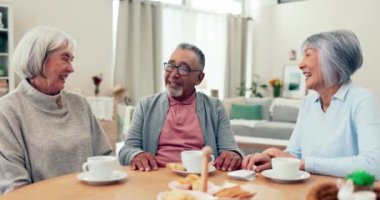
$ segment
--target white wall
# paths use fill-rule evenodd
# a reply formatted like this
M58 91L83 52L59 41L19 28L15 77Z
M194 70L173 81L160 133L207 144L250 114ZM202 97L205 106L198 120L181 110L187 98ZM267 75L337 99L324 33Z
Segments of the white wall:
M302 58L300 50L300 46L307 36L315 33L337 29L350 29L356 33L361 43L364 59L363 67L353 75L353 82L373 90L380 97L380 86L376 83L380 73L379 55L380 57L380 28L378 20L380 20L380 0L307 0L297 2L281 4L265 5L258 10L258 13L254 13L254 32L253 73L257 73L263 78L267 80L276 77L282 77L282 66L285 64L298 64ZM288 54L291 49L297 49L297 61L289 61Z
M24 33L31 28L38 25L49 26L63 30L73 37L77 42L77 47L74 53L74 68L75 72L68 78L66 85L66 89L81 89L85 95L94 95L94 85L92 81L92 76L103 73L103 81L100 88L101 94L108 94L112 86L111 81L112 49L112 0L13 0L14 22L14 43L16 46Z

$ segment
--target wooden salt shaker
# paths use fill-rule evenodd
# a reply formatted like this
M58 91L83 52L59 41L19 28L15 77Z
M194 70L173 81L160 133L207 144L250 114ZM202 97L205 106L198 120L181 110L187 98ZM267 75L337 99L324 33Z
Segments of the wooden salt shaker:
M212 150L209 146L205 146L202 150L203 156L202 168L201 177L201 184L202 192L207 193L208 180L209 162L210 155L212 154Z

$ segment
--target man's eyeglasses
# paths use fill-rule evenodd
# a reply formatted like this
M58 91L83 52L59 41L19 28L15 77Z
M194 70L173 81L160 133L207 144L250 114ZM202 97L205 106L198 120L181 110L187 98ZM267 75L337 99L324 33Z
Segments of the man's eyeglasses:
M199 71L201 72L203 70L192 70L188 65L184 64L174 65L176 64L170 63L164 63L164 70L171 73L172 72L176 69L177 69L177 71L180 75L184 75L185 76L190 74L190 72Z

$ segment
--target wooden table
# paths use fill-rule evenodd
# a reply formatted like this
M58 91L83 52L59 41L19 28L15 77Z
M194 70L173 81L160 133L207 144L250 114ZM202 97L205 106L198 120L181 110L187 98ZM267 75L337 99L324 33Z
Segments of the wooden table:
M43 199L56 200L60 199L65 200L150 200L154 200L159 192L169 190L168 183L181 177L180 175L176 174L168 168L161 168L157 171L149 172L142 172L134 171L129 167L124 167L119 170L127 172L128 176L126 180L115 184L107 185L89 185L78 180L74 174L58 177L43 181L20 188L5 195L0 197L0 200L19 200L23 199L32 200L39 200ZM308 180L298 183L287 184L275 183L258 174L255 181L239 181L228 178L226 172L216 171L210 176L210 180L216 184L222 184L227 180L231 182L242 184L253 184L256 192L254 199L261 199L265 200L276 199L287 199L295 200L300 199L304 200L309 190L316 184L323 182L330 181L335 182L336 178L325 176L312 175Z

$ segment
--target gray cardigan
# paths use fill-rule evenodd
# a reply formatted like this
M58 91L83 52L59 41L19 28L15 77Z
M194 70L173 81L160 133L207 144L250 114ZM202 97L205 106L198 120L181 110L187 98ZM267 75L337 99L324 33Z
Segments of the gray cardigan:
M149 152L155 155L158 148L158 144L159 136L164 124L169 107L168 95L164 92L143 98L136 107L124 146L122 148L119 153L119 159L121 164L125 165L129 165L132 159L138 154L142 152ZM244 155L237 146L233 136L229 118L222 104L218 99L206 96L205 94L197 92L196 95L196 111L204 137L205 145L212 147L214 156L217 157L221 151L228 150L232 150L237 152L242 156Z

